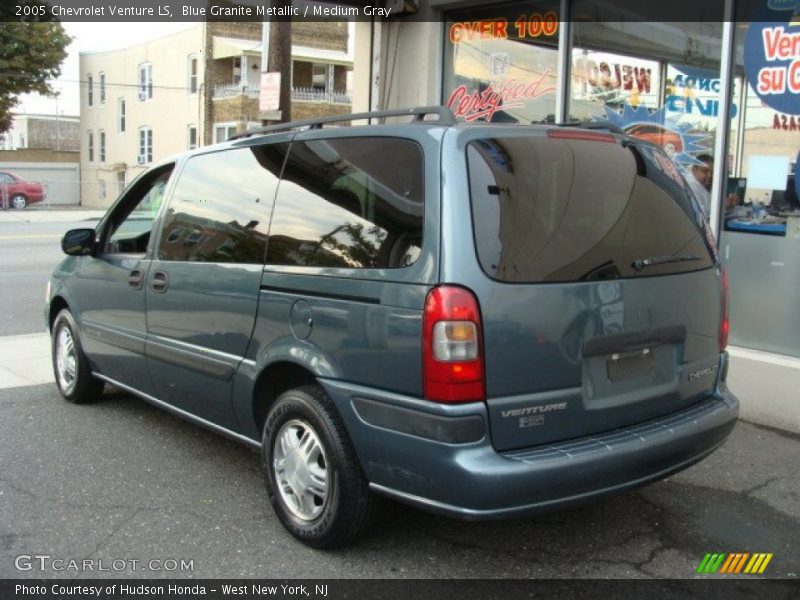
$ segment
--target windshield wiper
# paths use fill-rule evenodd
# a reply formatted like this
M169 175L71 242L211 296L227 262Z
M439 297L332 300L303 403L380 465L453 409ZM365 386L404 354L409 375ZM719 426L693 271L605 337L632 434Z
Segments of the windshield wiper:
M658 256L639 259L635 260L632 265L635 270L640 271L646 267L663 264L701 260L700 256L692 255L686 255L680 256L669 255L665 256Z

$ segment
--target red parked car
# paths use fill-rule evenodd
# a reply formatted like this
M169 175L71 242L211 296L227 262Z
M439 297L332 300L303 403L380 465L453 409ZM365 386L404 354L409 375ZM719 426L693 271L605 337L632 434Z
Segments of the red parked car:
M40 202L44 199L44 191L43 186L39 183L26 181L15 174L8 171L0 171L0 205L6 205L18 209L25 208L28 204Z

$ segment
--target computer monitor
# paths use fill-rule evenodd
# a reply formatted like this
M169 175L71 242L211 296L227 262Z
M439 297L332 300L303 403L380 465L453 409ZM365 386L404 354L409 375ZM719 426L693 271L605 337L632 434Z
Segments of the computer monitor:
M736 205L744 204L745 193L747 186L747 178L731 178L729 177L727 181L726 192L726 198L733 194L737 199Z
M795 210L800 209L800 201L797 194L795 176L792 174L788 176L785 190L773 190L770 204L774 209L781 210Z

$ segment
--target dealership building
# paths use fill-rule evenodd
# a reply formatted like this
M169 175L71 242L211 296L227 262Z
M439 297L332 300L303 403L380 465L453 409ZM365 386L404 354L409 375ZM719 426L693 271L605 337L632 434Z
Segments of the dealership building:
M800 138L800 15L794 13L795 3L763 0L763 4L717 0L689 3L678 21L660 20L617 7L597 13L598 2L581 0L502 2L451 2L433 0L423 3L395 3L408 11L389 20L357 24L353 111L448 104L459 120L510 123L606 121L628 133L661 145L689 177L706 170L708 217L719 239L720 254L730 276L731 345L743 379L750 373L772 379L776 401L800 423L798 407L788 404L800 381L800 207L795 186Z

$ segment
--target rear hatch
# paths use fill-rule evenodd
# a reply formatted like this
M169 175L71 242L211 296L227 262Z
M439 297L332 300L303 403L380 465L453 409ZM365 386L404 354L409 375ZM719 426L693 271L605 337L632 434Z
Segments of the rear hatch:
M554 128L547 133L531 129L527 135L490 132L466 146L476 251L488 283L475 289L482 312L487 395L493 443L498 450L508 450L604 432L668 414L700 400L714 388L719 357L720 285L710 234L684 180L668 157L654 146L593 131Z

